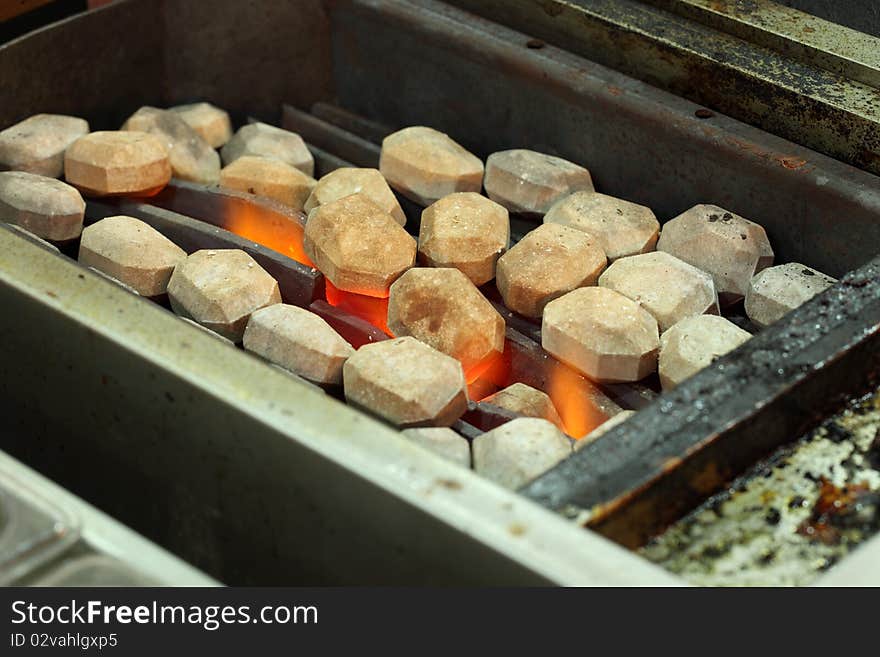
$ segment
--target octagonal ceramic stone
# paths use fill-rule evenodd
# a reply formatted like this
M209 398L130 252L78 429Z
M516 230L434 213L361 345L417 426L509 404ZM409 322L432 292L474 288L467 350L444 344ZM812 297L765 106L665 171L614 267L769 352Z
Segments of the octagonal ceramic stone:
M314 174L314 158L300 135L265 123L257 122L242 126L223 147L221 153L223 164L228 165L240 157L249 155L282 161L298 169L311 178Z
M219 148L229 141L232 135L232 129L230 117L226 111L207 102L200 102L191 104L179 105L169 109L176 113L213 148Z
M659 377L664 390L671 389L709 365L718 358L731 351L751 338L751 334L721 316L703 315L684 319L676 324L662 335L659 359Z
M390 215L363 194L353 194L315 208L310 212L304 233L304 249L309 257L334 286L342 290L377 297L387 297L389 286L415 262L416 242Z
M665 252L653 252L618 259L599 277L598 285L612 289L639 303L655 317L661 333L682 319L706 313L719 313L718 302L712 276Z
M345 398L348 402L365 409L400 427L437 426L450 426L465 412L467 405L466 384L461 364L456 360L411 337L404 337L363 345L346 362L343 369Z
M316 184L305 204L304 209L307 213L320 206L340 199L355 193L362 193L391 216L402 226L406 224L406 217L395 195L378 169L368 168L343 167L325 174Z
M455 431L447 427L421 427L405 429L401 433L411 441L451 462L466 468L470 468L471 462L471 450L469 442Z
M282 302L277 282L246 252L234 249L196 251L176 266L170 280L167 291L172 308L177 314L187 317L235 342L240 342L251 314L258 309Z
M64 155L68 147L75 141L89 132L89 124L83 119L71 116L52 114L37 114L0 131L0 170L17 170L53 178L59 178L64 170Z
M175 267L186 259L186 252L151 226L133 217L120 215L105 218L82 230L78 259L83 264L93 267L130 287L142 296L153 297L164 294Z
M77 189L54 178L21 171L0 172L0 221L10 222L43 239L54 241L64 241L77 238L82 230L85 207L85 203Z
M593 183L589 171L585 168L562 158L526 149L513 149L494 153L486 161L484 184L488 197L506 208L511 212L528 215L544 215L556 201L578 191L593 191Z
M597 240L611 262L623 257L644 253L654 250L659 235L660 225L650 208L608 195L582 190L561 199L550 208L543 219L544 223L555 223L586 232Z
M746 293L750 280L756 273L773 264L774 254L763 227L755 223L715 205L697 205L676 217L665 224L657 245L657 250L667 252L712 275L721 305L726 306L741 300Z
M426 206L453 192L479 192L482 186L483 174L483 162L444 133L425 126L412 126L388 135L383 141L380 157L380 171L391 186L408 198L421 205Z
M282 161L257 156L242 156L225 166L220 173L220 187L245 192L270 198L302 212L305 203L315 186L316 181L298 169Z
M765 327L775 322L816 295L832 286L837 280L809 267L798 263L787 263L782 265L766 268L754 276L749 283L745 299L745 310L750 320L759 327Z
M160 139L168 152L173 176L180 179L206 184L212 184L218 182L220 171L220 156L178 113L149 106L144 106L131 115L122 126L122 130L146 132Z
M536 478L572 453L571 441L552 422L537 418L517 418L475 438L472 443L472 453L474 469L479 474L507 488L516 489Z
M656 370L659 345L659 332L656 320L636 302L610 289L602 287L587 287L575 290L549 303L544 311L542 325L542 345L548 352L595 381L604 382L623 382L640 380Z
M494 278L497 259L507 250L510 237L510 222L506 208L472 191L449 194L422 211L418 245L420 263L432 267L451 267L460 270L477 286L482 285Z
M346 341L321 317L303 308L279 303L255 311L251 314L243 336L243 347L288 370L313 382L323 384L342 384L343 364L354 352L353 347Z
M167 150L159 138L144 132L132 131L101 131L91 133L77 140L65 152L64 174L66 181L87 196L107 196L120 195L149 196L158 192L170 181L172 171Z
M552 400L545 392L517 381L480 401L497 406L526 417L530 417L546 419L562 430L564 429L562 421Z
M505 328L504 320L468 278L457 269L447 268L414 268L409 270L391 286L388 311L388 326L394 335L412 336L438 350L458 360L467 370L503 352Z
M513 311L528 317L539 318L548 302L578 287L595 285L607 262L603 249L591 235L568 227L555 224L544 224L530 232L499 259L496 269L496 284L506 306Z

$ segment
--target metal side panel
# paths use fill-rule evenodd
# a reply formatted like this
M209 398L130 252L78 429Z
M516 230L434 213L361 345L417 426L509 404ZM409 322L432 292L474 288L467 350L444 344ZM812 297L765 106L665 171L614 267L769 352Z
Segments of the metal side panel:
M127 564L141 574L163 585L186 586L216 586L218 583L121 524L51 481L4 453L0 450L0 475L25 487L31 492L61 508L77 521L80 541L89 549ZM64 554L47 567L42 568L43 572L59 566L72 554L76 554L78 550L74 549Z
M662 223L698 203L715 203L764 225L779 261L803 262L837 277L865 263L880 252L880 178L717 113L703 119L695 115L700 106L550 45L531 50L527 36L434 0L335 0L332 4L334 63L340 105L391 126L428 125L445 131L481 156L509 148L531 148L579 162L590 169L598 191L650 206Z
M880 37L880 5L874 0L777 0L782 4L821 17L826 20L837 23Z
M71 114L88 118L93 129L117 128L138 107L153 102L160 95L164 75L163 66L164 26L156 18L156 2L140 0L124 0L85 14L79 14L37 30L0 46L0 127L4 128L33 114L41 112Z
M240 0L214 0L210 2L187 0L163 0L164 27L166 38L164 46L164 102L169 105L198 100L210 100L230 112L238 123L244 123L246 115L254 115L266 120L276 120L281 100L304 106L332 96L333 81L331 76L329 23L321 0L297 0L293 2L244 2Z
M680 582L653 565L523 498L444 461L402 438L397 432L200 331L153 304L7 230L0 230L0 409L9 437L0 447L223 582L235 584L669 584Z
M229 111L239 124L251 113L267 120L276 120L282 100L306 105L332 96L328 17L320 0L299 0L292 2L221 0L198 2L191 0L117 0L109 5L59 21L0 46L0 130L37 112L73 114L89 119L92 129L117 129L129 115L143 105L166 106L199 100L211 101Z

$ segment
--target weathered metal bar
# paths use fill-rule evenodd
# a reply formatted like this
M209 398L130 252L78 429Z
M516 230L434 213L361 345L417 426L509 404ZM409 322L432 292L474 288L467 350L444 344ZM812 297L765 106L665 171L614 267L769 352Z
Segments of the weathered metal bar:
M315 161L315 177L319 178L337 169L347 167L353 167L352 163L309 143L306 143L307 147L312 154Z
M583 523L624 545L635 548L701 502L770 451L798 437L851 396L865 392L880 376L880 258L848 275L831 288L714 363L525 488L523 493L544 505L580 518Z
M489 301L497 312L501 315L508 327L512 328L536 343L541 344L541 324L517 314L506 307L501 298L494 283L482 287L481 290L483 294Z
M235 190L215 187L174 179L156 195L145 199L147 203L198 219L219 227L224 228L234 221L241 214L258 215L260 221L268 222L274 227L288 231L291 235L300 234L305 222L305 214L288 206L269 198Z
M395 130L379 123L365 118L334 104L319 101L312 106L311 113L319 119L360 137L374 144L381 145L384 138Z
M634 383L603 384L599 387L616 403L625 409L634 410L640 410L646 407L659 397L660 393L656 390L640 382Z
M747 2L732 0L642 0L648 3L741 38L751 43L770 48L784 55L835 73L848 79L858 81L874 87L880 86L880 39L769 0L751 0Z
M634 0L593 0L589 2L561 0L528 0L512 3L501 0L453 0L455 4L561 46L644 81L703 104L808 147L876 173L880 173L880 89L785 56L777 52Z
M282 107L282 128L300 134L304 140L342 159L350 162L359 167L378 167L380 147L348 131L341 129L314 116L284 103Z
M303 247L303 236L306 219L305 214L270 198L238 191L173 180L161 192L144 202L211 224L276 251L310 268L312 264Z
M365 320L333 306L323 300L315 300L307 308L321 317L335 330L356 349L366 344L390 339L385 333Z
M302 264L283 254L216 226L163 208L128 199L89 200L86 207L86 222L92 223L105 217L122 214L134 217L147 223L165 235L189 253L202 249L216 249L231 248L245 250L271 275L278 281L284 303L307 307L315 300L324 298L324 277L318 270Z

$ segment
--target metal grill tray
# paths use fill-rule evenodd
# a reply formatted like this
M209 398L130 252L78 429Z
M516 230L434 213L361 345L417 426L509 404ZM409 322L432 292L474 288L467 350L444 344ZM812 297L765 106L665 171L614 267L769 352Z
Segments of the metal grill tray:
M234 583L481 583L644 584L677 582L657 567L527 499L454 467L402 439L396 432L176 320L162 310L9 231L0 230L0 409L22 439L4 448L223 581ZM16 92L0 102L0 126L44 110L86 116L94 129L114 128L142 104L163 106L204 98L228 109L239 124L249 113L277 124L281 103L304 107L328 99L386 125L426 124L447 131L481 156L504 148L529 146L589 165L598 190L649 205L663 221L699 202L714 202L765 225L780 261L800 261L836 276L865 265L880 249L880 185L874 176L725 117L697 118L698 106L555 48L527 49L528 37L438 2L359 0L292 3L255 3L127 0L46 28L0 48L0 89ZM743 450L730 438L754 436L786 407L791 424L819 420L802 412L807 400L833 403L864 390L877 370L877 271L869 266L835 289L835 312L819 317L818 300L726 359L532 484L525 492L547 506L610 519L600 530L635 545L658 524L633 501L666 499L679 514L727 475L734 476L785 434ZM766 372L733 416L695 413L701 384L723 381L727 404L737 396L737 379L760 359ZM794 331L812 359L809 367L785 368ZM709 480L691 477L731 456L731 465ZM671 438L681 420L689 426L686 443ZM657 472L677 473L670 487L657 486ZM623 438L624 450L613 450L612 437Z

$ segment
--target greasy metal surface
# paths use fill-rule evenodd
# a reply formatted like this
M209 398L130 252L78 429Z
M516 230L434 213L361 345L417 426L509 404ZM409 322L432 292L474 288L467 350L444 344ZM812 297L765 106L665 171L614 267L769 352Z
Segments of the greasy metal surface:
M826 20L836 23L880 37L880 4L873 0L777 0L782 4L820 17Z
M665 89L816 150L880 174L880 90L706 26L634 0L524 0L512 4L503 0L452 0L457 4Z
M791 57L874 87L880 86L880 39L781 5L770 0L643 0L648 3L744 39L751 43L767 47Z
M876 535L871 540L860 546L844 560L837 564L828 572L822 575L814 582L814 586L831 587L853 587L880 586L880 535Z
M440 3L379 0L336 0L333 11L335 72L341 105L387 125L428 124L445 131L481 156L506 148L525 147L560 155L589 167L598 190L650 206L663 222L697 203L713 202L765 225L779 261L800 261L837 277L880 253L880 178L720 115L701 120L693 114L700 107L556 48L528 49L526 36Z
M880 530L880 390L848 404L847 408L795 443L784 448L669 529L639 552L644 556L698 585L804 585L812 582Z
M650 564L521 497L425 451L386 426L297 381L65 259L37 247L8 230L0 229L0 306L5 310L0 329L0 411L7 422L2 448L227 584L589 584L674 584L677 580Z
M0 468L0 586L6 586L51 561L79 540L79 519L56 500L47 498L28 486L7 469Z
M532 499L576 517L598 531L629 547L636 547L694 507L768 452L802 434L851 395L860 394L880 377L880 257L826 291L685 382L526 487L523 492Z

